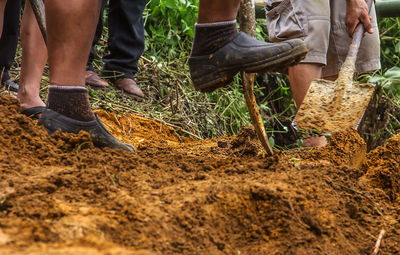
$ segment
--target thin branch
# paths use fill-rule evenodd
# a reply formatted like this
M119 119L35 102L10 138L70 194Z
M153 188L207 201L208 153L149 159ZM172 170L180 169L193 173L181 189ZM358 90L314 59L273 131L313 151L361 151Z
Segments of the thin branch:
M374 251L373 250L372 255L377 255L379 251L380 246L385 233L385 230L382 229L379 235L375 244Z

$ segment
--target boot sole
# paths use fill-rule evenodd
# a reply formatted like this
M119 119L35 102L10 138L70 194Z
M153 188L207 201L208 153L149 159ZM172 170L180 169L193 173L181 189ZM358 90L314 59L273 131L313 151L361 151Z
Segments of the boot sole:
M241 66L218 71L211 73L204 78L211 81L198 85L199 84L194 85L196 90L202 92L212 92L218 88L226 86L232 82L234 77L239 71L241 69L246 72L251 73L261 73L272 72L281 70L286 67L294 65L300 62L306 55L308 51L305 45L300 45L288 51L283 54L272 57L274 58L265 59L261 61Z

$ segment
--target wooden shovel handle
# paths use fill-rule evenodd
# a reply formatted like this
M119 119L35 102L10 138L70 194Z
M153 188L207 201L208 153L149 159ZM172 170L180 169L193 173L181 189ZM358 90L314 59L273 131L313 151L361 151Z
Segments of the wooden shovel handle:
M258 109L258 107L254 93L254 81L255 73L248 73L242 72L241 75L243 82L243 86L244 94L248 110L254 127L257 135L263 147L269 156L273 156L273 150L269 143L268 137L266 134L263 121Z
M254 93L254 80L255 74L249 73L241 72L244 94L248 110L254 127L257 135L261 143L268 155L273 155L273 151L269 143L268 137L267 137L262 119L258 109L258 107ZM241 4L239 12L240 22L240 29L251 36L256 38L256 27L255 12L252 0L243 0Z
M37 21L44 40L47 45L47 34L46 30L45 13L44 5L43 0L29 0L35 16Z

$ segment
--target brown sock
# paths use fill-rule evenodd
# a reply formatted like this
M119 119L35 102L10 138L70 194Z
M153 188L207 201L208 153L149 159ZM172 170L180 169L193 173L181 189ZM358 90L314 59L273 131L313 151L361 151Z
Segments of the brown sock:
M94 120L95 116L91 108L88 95L88 91L85 87L77 86L55 86L51 85L49 89L48 99L47 106L50 109L70 118L81 121L87 121Z
M203 23L195 25L195 35L191 55L194 56L199 56L211 54L224 46L228 43L233 40L237 33L236 20L227 21L212 23Z

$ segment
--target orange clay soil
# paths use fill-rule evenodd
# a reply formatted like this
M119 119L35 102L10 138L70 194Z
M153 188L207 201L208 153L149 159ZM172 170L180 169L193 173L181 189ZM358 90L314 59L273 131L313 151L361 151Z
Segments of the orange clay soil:
M270 158L264 154L252 128L243 128L236 137L199 141L179 136L168 126L137 116L120 116L100 111L99 114L111 132L124 141L133 143L138 149L138 155L133 155L120 150L94 148L86 134L73 135L57 134L51 137L33 121L19 114L17 102L9 97L0 97L0 254L182 254L371 254L381 229L386 231L378 254L400 254L400 136L393 137L385 146L366 155L366 145L353 129L334 135L329 145L320 149L277 152Z

